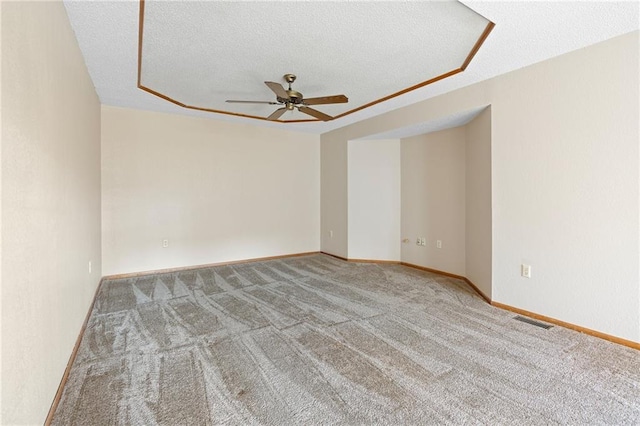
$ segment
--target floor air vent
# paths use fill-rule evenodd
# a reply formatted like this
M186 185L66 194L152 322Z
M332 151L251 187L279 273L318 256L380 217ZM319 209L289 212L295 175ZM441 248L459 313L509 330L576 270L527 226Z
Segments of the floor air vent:
M554 326L552 326L526 317L520 316L515 316L514 319L532 325L545 329L549 329Z

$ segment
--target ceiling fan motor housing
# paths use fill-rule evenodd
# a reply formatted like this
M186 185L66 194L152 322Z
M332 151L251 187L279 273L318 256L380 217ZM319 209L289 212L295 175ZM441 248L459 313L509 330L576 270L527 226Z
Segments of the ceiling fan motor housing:
M269 81L263 82L275 93L277 102L267 101L253 101L227 100L227 102L268 104L273 105L283 105L268 117L267 120L277 121L286 111L292 111L297 108L301 112L323 121L328 121L335 118L309 107L309 105L314 105L340 103L344 103L348 102L348 98L344 95L337 95L311 98L304 100L302 93L296 91L291 88L291 84L296 80L295 74L285 74L283 77L289 86L286 90L280 83Z
M286 103L301 104L303 100L303 96L301 93L294 90L288 89L290 90L286 90L287 94L289 97L289 99L285 99L280 97L277 97L277 101L282 103Z

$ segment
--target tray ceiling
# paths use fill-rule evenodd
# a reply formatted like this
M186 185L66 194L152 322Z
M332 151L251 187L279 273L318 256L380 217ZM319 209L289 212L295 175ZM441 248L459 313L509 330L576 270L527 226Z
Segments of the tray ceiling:
M100 100L107 105L195 116L317 133L322 133L445 93L528 65L638 29L640 21L639 2L482 1L442 2L419 1L347 2L302 1L298 2L189 2L168 2L146 0L142 51L145 56L139 58L140 1L84 1L65 0L66 9ZM284 73L298 74L293 88L310 97L344 93L350 100L348 104L317 106L318 110L337 115L425 81L449 67L459 68L489 21L496 24L464 71L328 122L281 123L184 108L138 88L138 71L142 85L186 104L265 117L278 107L274 105L243 107L223 103L227 99L273 100L273 93L263 84L265 80L280 81ZM436 21L430 19L437 8L443 16ZM286 114L281 119L311 118ZM343 19L349 12L352 22Z
M389 98L460 72L468 65L493 26L488 20L462 4L454 1L422 2L175 2L147 0L141 3L139 64L140 70L139 88L184 107L262 119L279 107L265 104L228 104L226 99L276 101L274 93L263 84L265 80L284 83L283 74L292 73L299 77L292 87L308 98L345 93L349 99L347 104L323 105L317 108L330 115L341 117ZM285 122L311 119L308 115L292 110L279 119Z

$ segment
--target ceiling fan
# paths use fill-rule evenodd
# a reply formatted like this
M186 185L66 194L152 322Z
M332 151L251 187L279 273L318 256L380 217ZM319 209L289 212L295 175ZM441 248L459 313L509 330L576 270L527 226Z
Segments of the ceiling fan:
M283 105L283 107L278 109L266 118L273 121L277 120L287 111L292 111L295 107L301 112L309 115L323 121L328 121L335 118L307 106L312 105L344 103L348 102L348 98L344 94L330 96L318 97L305 99L301 93L296 91L291 88L291 84L296 80L295 74L285 74L284 78L288 85L288 89L285 89L280 83L268 81L264 83L276 94L276 101L255 101L233 100L227 100L226 103L243 103L258 104Z

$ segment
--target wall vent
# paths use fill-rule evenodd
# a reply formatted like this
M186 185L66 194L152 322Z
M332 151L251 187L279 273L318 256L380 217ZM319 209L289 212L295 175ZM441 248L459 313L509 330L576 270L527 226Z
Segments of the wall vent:
M520 316L515 316L514 318L515 320L530 324L531 325L545 329L549 329L553 327L552 325L546 324L526 317Z

